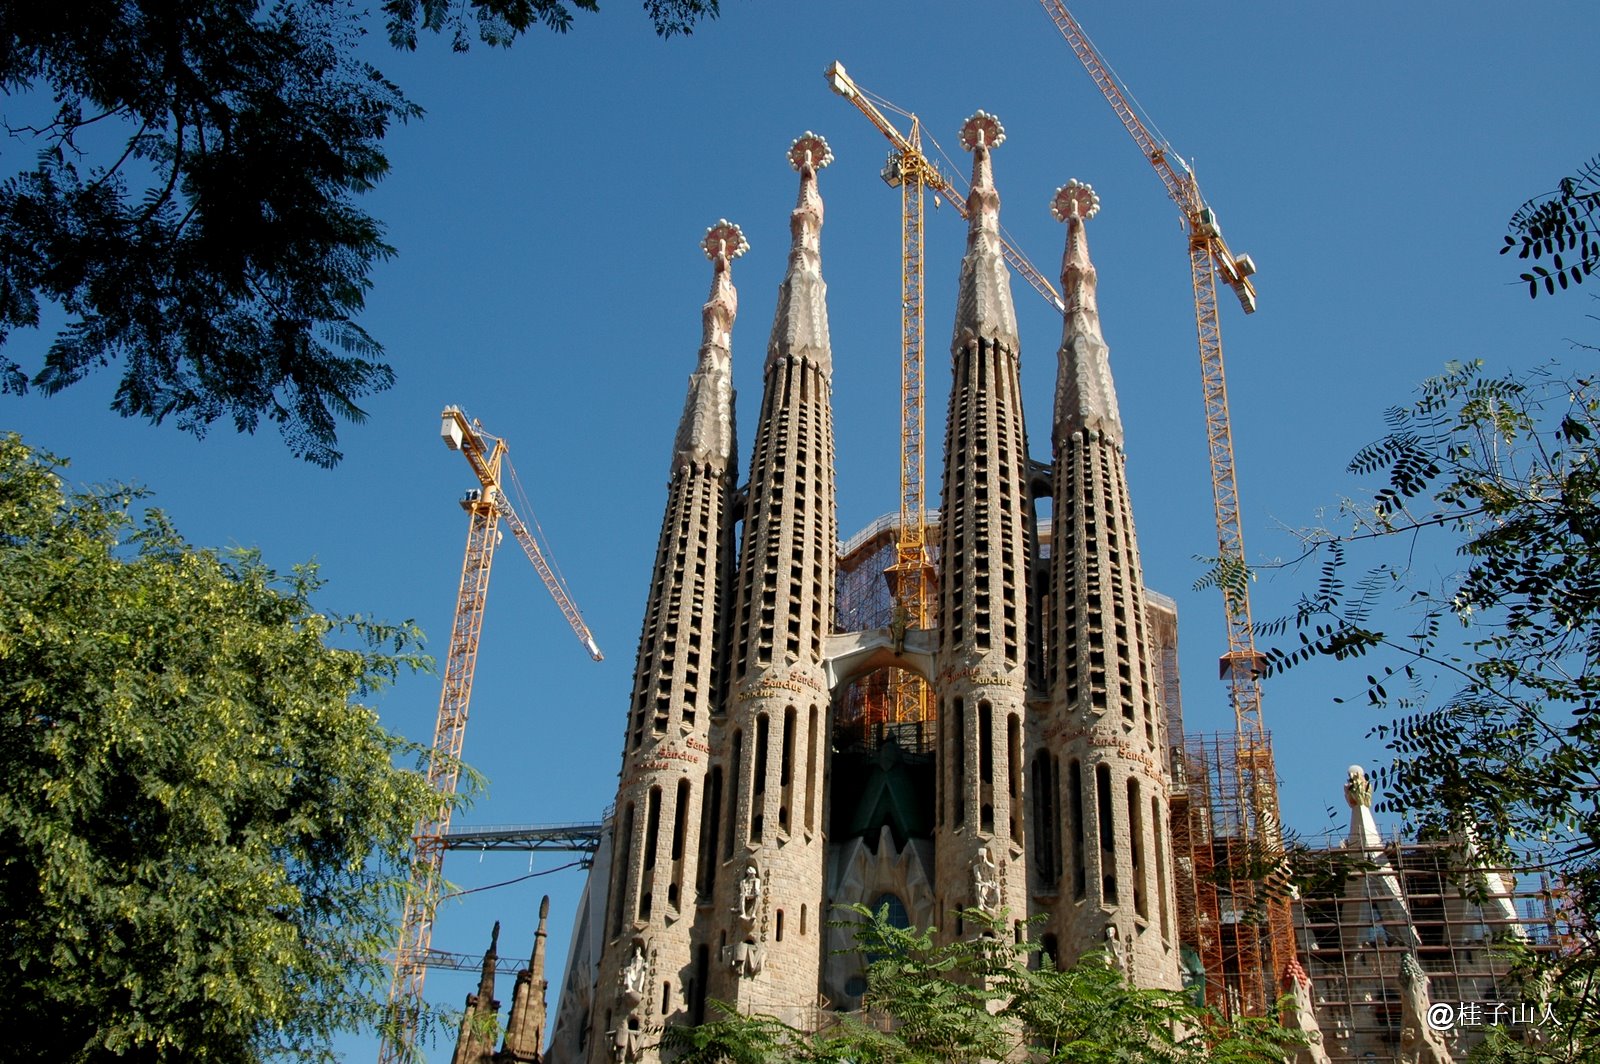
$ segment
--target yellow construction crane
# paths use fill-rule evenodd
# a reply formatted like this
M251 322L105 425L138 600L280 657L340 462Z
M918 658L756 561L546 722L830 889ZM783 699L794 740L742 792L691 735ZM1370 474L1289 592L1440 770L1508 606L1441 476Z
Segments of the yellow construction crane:
M410 885L405 898L399 942L394 958L389 1004L391 1024L383 1033L379 1056L380 1064L409 1059L416 1035L435 914L441 893L443 859L456 789L492 561L502 518L523 548L584 648L596 662L604 658L578 608L504 491L503 471L510 468L506 440L488 434L477 421L469 421L459 407L447 406L442 413L441 435L446 445L465 457L481 485L460 503L469 516L469 529L428 772L429 785L444 799L436 816L417 825Z
M967 215L966 198L922 151L920 119L857 85L837 60L824 73L831 88L858 108L893 145L882 175L887 184L900 189L902 204L902 248L901 501L896 563L888 573L896 604L897 622L911 629L927 627L933 567L927 550L924 495L924 272L923 247L924 198L927 188L948 201L963 220ZM924 692L919 681L909 679L891 685L891 719L898 721L922 719ZM1060 310L1064 305L1054 287L1010 242L1002 239L1003 254L1010 265ZM904 134L885 115L879 105L905 117L911 126Z
M1248 315L1256 310L1255 265L1248 255L1235 255L1229 248L1193 172L1164 140L1158 140L1144 124L1108 67L1062 0L1039 1L1162 181L1170 198L1178 205L1185 221L1192 280L1218 544L1218 583L1224 598L1228 645L1220 660L1220 675L1228 682L1238 744L1233 785L1255 816L1243 824L1246 863L1266 860L1265 891L1257 896L1257 883L1226 870L1237 902L1252 897L1263 907L1277 976L1294 956L1293 928L1288 907L1274 764L1261 716L1260 674L1264 660L1254 643L1217 300L1218 278L1231 289ZM1241 929L1235 940L1236 964L1215 962L1215 967L1239 972L1241 998L1265 1009L1277 990L1260 985L1262 965L1260 940Z
M1225 601L1228 647L1220 662L1222 677L1228 680L1240 738L1264 738L1258 677L1262 661L1253 638L1217 300L1218 278L1233 291L1247 314L1256 310L1255 265L1248 255L1234 255L1226 244L1215 216L1202 195L1194 173L1166 143L1154 137L1129 102L1114 76L1061 0L1039 0L1157 174L1183 215L1187 229L1219 550L1219 582Z

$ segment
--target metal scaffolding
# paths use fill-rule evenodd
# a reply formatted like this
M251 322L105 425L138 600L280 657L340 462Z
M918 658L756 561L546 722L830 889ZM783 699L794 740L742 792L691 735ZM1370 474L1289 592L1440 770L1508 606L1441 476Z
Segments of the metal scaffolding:
M1172 836L1177 867L1177 906L1181 940L1189 950L1188 973L1203 985L1206 1002L1229 1016L1264 1016L1279 994L1273 974L1282 971L1294 952L1287 882L1276 817L1275 778L1270 741L1225 733L1184 737L1173 744Z
M1414 955L1429 980L1430 1001L1453 1006L1459 1019L1477 1018L1452 1025L1452 1050L1459 1060L1483 1037L1485 1026L1496 1022L1513 1028L1536 1025L1542 1007L1513 975L1510 945L1536 952L1557 949L1569 931L1562 901L1547 876L1481 867L1459 842L1405 842L1396 838L1372 853L1348 848L1342 840L1325 840L1306 851L1304 863L1317 872L1294 908L1294 926L1330 1057L1336 1061L1396 1060L1400 1039L1399 966L1403 956Z
M937 703L928 684L910 672L892 668L871 673L852 683L839 699L835 724L836 743L841 749L856 746L874 749L891 737L907 752L932 752ZM892 628L907 621L897 614L895 595L886 574L899 562L899 513L881 516L841 546L837 572L836 599L837 630L848 632ZM926 520L929 554L937 567L938 511L929 511ZM937 624L935 602L928 602L930 628Z

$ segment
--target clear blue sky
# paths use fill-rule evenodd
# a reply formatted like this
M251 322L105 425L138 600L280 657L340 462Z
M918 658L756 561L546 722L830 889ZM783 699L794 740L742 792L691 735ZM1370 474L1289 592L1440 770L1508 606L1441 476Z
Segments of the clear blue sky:
M374 60L429 113L388 140L393 172L365 201L401 255L378 270L364 325L386 345L400 383L368 403L368 423L342 429L345 462L328 472L291 460L273 431L242 439L220 426L206 442L111 416L109 376L56 398L0 396L0 424L72 459L76 479L144 483L196 544L257 546L281 568L313 557L323 566L325 609L418 619L445 651L466 527L455 500L474 483L466 464L438 442L437 413L454 402L506 439L537 516L608 659L588 660L523 557L509 541L496 563L465 756L490 782L467 824L591 820L613 798L627 688L664 496L668 449L695 354L710 271L695 242L721 216L741 223L753 247L733 268L742 303L733 343L745 463L796 181L783 152L802 130L824 133L838 160L821 177L834 356L840 527L847 533L897 505L898 199L877 177L888 143L821 78L835 58L863 85L915 112L955 155L959 121L980 107L1001 117L1010 138L994 155L1004 224L1046 274L1057 273L1063 230L1046 212L1052 190L1071 176L1093 183L1104 204L1089 233L1128 440L1131 488L1147 583L1179 600L1188 728L1203 731L1232 727L1214 662L1224 642L1219 596L1189 590L1215 545L1186 254L1177 211L1037 2L724 0L724 15L688 39L660 42L630 3L578 19L573 33L455 56L436 38L408 56L373 47ZM1342 469L1351 452L1382 432L1381 412L1451 357L1527 366L1596 335L1585 295L1530 302L1498 248L1508 214L1599 150L1589 104L1598 94L1589 5L1557 1L1520 14L1503 4L1079 3L1073 11L1179 152L1192 159L1233 248L1259 263L1260 312L1248 319L1224 296L1223 327L1249 559L1260 562L1295 551L1283 528L1306 525L1353 488ZM1331 699L1360 693L1362 669L1326 667L1271 683L1265 694L1289 826L1321 831L1347 764L1382 758L1364 734L1376 718ZM580 875L569 871L479 894L442 910L434 945L478 952L498 917L508 953L526 950L540 892L553 894L550 981L559 981ZM927 218L930 500L936 499L950 323L963 228L947 207ZM1060 318L1021 283L1016 285L1033 455L1048 459L1050 402ZM381 704L389 726L425 742L438 704L437 678L406 681ZM455 855L446 874L466 888L526 874L527 857ZM1308 575L1257 584L1256 617L1282 614ZM434 972L429 998L458 1006L468 980ZM28 366L47 338L20 334L9 352ZM373 1056L370 1039L348 1040L350 1060Z

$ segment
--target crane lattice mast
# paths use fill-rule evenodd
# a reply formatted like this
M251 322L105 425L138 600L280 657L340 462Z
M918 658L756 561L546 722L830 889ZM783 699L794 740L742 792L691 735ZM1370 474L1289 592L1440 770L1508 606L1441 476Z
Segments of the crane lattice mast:
M510 465L505 440L489 435L455 405L443 410L441 435L447 445L465 457L481 485L461 501L469 517L468 535L427 775L430 786L441 799L435 815L417 824L409 887L405 895L399 941L394 958L389 999L389 1021L382 1033L379 1055L380 1064L409 1059L419 1025L424 984L436 910L441 896L443 856L447 848L492 563L502 517L532 562L577 637L596 662L604 657L566 588L553 571L538 544L503 492L502 470Z
M1039 0L1184 215L1190 262L1218 545L1218 585L1223 594L1228 643L1220 662L1220 674L1228 682L1237 739L1234 786L1254 815L1243 824L1246 845L1260 848L1246 859L1264 860L1269 868L1263 902L1275 963L1281 971L1294 956L1293 928L1288 907L1275 769L1262 718L1260 679L1264 657L1255 649L1217 299L1218 278L1232 290L1246 314L1256 311L1255 265L1248 255L1235 255L1229 248L1191 170L1167 144L1152 135L1083 30L1061 0ZM1243 934L1238 938L1239 968L1253 996L1269 1002L1271 994L1260 995L1251 971L1260 968L1255 937ZM1253 894L1254 884L1240 883Z
M1229 650L1221 659L1221 673L1228 681L1240 738L1264 738L1258 677L1262 657L1254 647L1237 485L1217 301L1218 277L1231 288L1247 314L1255 312L1254 264L1249 256L1232 254L1192 172L1164 141L1159 141L1145 125L1081 27L1060 0L1040 0L1044 8L1164 184L1169 197L1179 206L1186 224L1192 278L1219 552L1219 583L1224 596Z
M914 113L902 112L910 122L909 132L901 132L837 61L824 72L831 88L858 108L893 145L881 177L901 192L902 254L900 521L896 561L887 574L894 592L897 619L907 628L927 628L934 570L927 549L925 485L924 366L924 202L927 189L948 201L963 220L967 215L966 198L922 151L920 121ZM921 681L910 678L891 685L891 712L895 721L921 719L925 693ZM1064 305L1054 287L1010 242L1002 239L1002 251L1008 263L1059 310Z

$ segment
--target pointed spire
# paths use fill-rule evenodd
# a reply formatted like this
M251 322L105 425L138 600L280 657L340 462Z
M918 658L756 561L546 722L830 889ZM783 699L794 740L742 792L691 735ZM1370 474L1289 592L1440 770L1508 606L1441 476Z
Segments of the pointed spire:
M493 1057L493 1034L500 1004L494 997L495 972L498 960L497 948L500 925L497 920L493 928L490 945L483 958L478 993L468 995L462 1016L451 1064L490 1064Z
M994 185L990 151L1004 142L1005 134L999 119L980 110L964 122L960 135L963 147L974 154L972 184L968 199L968 242L961 269L952 351L959 351L981 338L993 340L1016 352L1019 343L1008 268L1004 260L999 225L999 197Z
M529 966L518 974L501 1050L496 1059L502 1064L530 1064L540 1061L546 1014L546 992L548 984L544 977L544 960L550 899L547 894L541 901L538 922Z
M714 267L710 293L702 309L703 332L697 368L691 376L673 452L673 468L706 465L720 473L732 463L734 446L733 395L731 371L731 329L737 314L737 294L731 280L730 262L748 251L748 243L739 226L721 218L706 231L700 246Z
M808 131L792 143L788 155L791 166L800 173L800 185L796 208L791 213L791 246L785 278L780 285L778 304L768 349L768 365L787 357L813 361L825 376L831 376L831 348L825 302L826 289L820 270L820 232L825 214L817 182L817 172L833 161L832 153L823 137Z
M529 970L536 981L544 981L544 959L547 936L547 923L550 904L549 895L542 896L539 912L539 918L529 966Z
M1068 227L1061 272L1062 290L1066 307L1059 368L1055 428L1058 437L1087 428L1121 447L1123 434L1108 358L1108 349L1102 335L1096 300L1097 273L1089 255L1084 222L1098 214L1100 202L1091 185L1073 179L1058 189L1051 204L1052 215Z
M500 924L497 920L493 926L491 942L483 958L478 993L478 1004L482 1007L492 1007L497 1008L497 1004L491 1005L494 998L494 984L498 959L497 948Z

